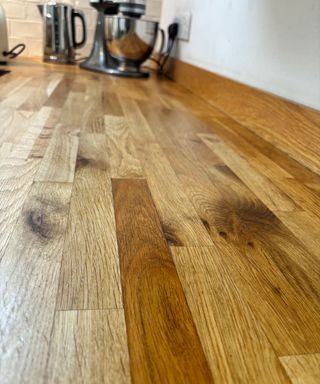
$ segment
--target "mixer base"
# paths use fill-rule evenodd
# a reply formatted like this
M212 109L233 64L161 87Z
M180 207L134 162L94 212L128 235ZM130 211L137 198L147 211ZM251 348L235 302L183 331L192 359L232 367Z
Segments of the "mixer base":
M124 69L106 67L98 65L86 65L86 63L82 63L80 66L81 68L97 72L113 75L122 77L141 78L147 78L151 75L147 72L146 72L139 70L122 70Z

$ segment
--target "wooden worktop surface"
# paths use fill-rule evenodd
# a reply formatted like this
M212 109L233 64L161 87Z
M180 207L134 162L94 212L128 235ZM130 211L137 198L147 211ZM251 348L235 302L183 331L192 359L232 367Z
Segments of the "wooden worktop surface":
M277 143L239 123L232 115L207 104L183 88L167 80L136 80L116 78L65 66L44 65L38 61L25 61L8 68L12 71L0 79L0 382L8 384L27 383L251 383L320 383L320 176L280 150Z

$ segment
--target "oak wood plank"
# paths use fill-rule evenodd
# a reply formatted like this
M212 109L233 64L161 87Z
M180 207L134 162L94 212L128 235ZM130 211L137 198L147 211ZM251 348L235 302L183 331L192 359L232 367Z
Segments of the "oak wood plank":
M277 215L291 232L298 238L302 241L308 251L318 260L320 259L320 221L319 217L311 213L305 212L279 212Z
M121 98L120 101L129 124L134 140L135 145L154 200L159 213L164 233L169 244L179 246L191 246L195 245L206 246L212 243L205 228L196 213L194 208L188 200L178 179L164 153L159 145L156 141L155 136L146 119L137 104L125 98Z
M34 90L34 89L30 83L32 80L32 78L29 78L18 87L9 92L6 98L2 101L0 105L1 109L6 108L15 109L13 110L19 109L19 108L32 94Z
M54 132L54 128L46 126L42 128L40 133L38 137L34 143L33 144L32 149L29 154L30 159L31 158L40 158L42 159L44 157Z
M93 189L101 189L105 188L104 184L109 176L108 169L109 171L109 156L107 150L107 142L106 135L94 133L95 134L90 134L83 132L80 136L77 158L75 173L74 192L75 194L87 192L88 193Z
M5 76L0 79L1 86L0 89L0 99L3 100L9 95L13 94L19 89L23 87L26 83L30 81L30 78L25 78L16 74L17 73L10 72Z
M49 98L47 100L44 105L47 106L55 108L60 108L64 106L65 102L68 97L69 93L70 93L73 82L73 78L67 75L64 75L64 76L51 94Z
M16 136L18 138L11 139L14 143L12 151L9 157L16 158L27 159L29 156L34 144L37 140L43 127L47 121L50 123L51 118L53 110L49 107L43 107L37 112L33 113L27 121L25 126L23 125L18 126L17 130L14 129L14 126L10 125L12 129L11 135L12 137Z
M18 143L20 139L23 134L27 129L35 114L35 113L28 111L18 111L10 109L6 110L6 109L1 110L0 117L1 122L0 131L0 143L9 142L14 143L12 144Z
M212 242L206 229L186 195L181 184L162 150L158 144L149 144L139 155L147 177L150 190L159 213L164 233L169 244L177 246L209 246Z
M186 383L212 383L212 377L203 352L171 255L168 249L162 232L161 227L146 181L140 179L130 180L119 180L113 180L113 188L122 278L125 312L128 336L132 378L134 383Z
M204 118L200 115L200 119L204 121L204 123L208 125L212 131L220 136L224 140L237 146L237 144L241 138L245 140L246 145L249 144L257 150L266 158L270 159L284 170L287 172L300 182L320 182L320 176L304 166L296 160L280 150L257 134L235 120L231 117L217 118Z
M292 384L316 384L320 382L320 353L316 354L309 354L297 356L286 356L280 357L280 361L286 370L291 380Z
M36 126L30 125L27 130L21 137L21 139L19 143L13 146L13 148L11 152L10 157L20 159L28 159L35 143L40 135L42 128L41 126Z
M270 210L225 166L208 166L205 173L205 167L200 158L194 156L189 152L171 153L167 151L170 161L183 185L184 190L211 236L214 243L222 244L227 243L233 248L237 249L248 271L254 266L254 275L265 281L266 293L269 297L268 302L279 312L288 311L286 318L292 318L293 325L296 317L291 310L297 306L291 301L294 296L299 300L308 300L310 308L319 307L320 300L319 296L320 288L319 276L320 272L318 259L307 251L304 242L300 242ZM286 333L289 338L291 333L296 334L294 330L288 330L287 324L278 323L281 316L275 315L273 322L286 329L283 334L280 330L278 337L274 338L281 348L287 348L287 342L286 337L281 337ZM291 298L283 302L277 300L277 295L273 288L276 284L281 284L285 290L284 295L290 294ZM304 344L300 341L296 346L297 350ZM301 333L306 332L301 326ZM248 272L248 282L251 276ZM255 277L250 283L254 284ZM300 315L305 316L301 310ZM308 311L308 316L313 314ZM270 325L271 330L274 325Z
M93 134L83 133L80 138L79 149L76 166L72 200L70 210L70 218L66 235L66 245L62 263L57 304L59 309L97 309L122 308L122 304L118 250L117 245L111 183L109 175L109 155L107 151L107 137L103 134Z
M302 290L291 285L284 277L282 273L264 250L257 247L248 246L244 256L244 252L225 241L215 242L216 251L225 254L231 268L229 269L237 286L250 306L277 354L282 355L310 353L314 353L319 350L320 340L320 318L319 301L309 300Z
M72 135L73 136L79 135L80 130L85 126L86 122L86 115L90 109L91 103L94 103L95 99L86 100L84 94L77 92L72 92L71 89L63 104L59 108L53 108L61 111L59 119L56 125L56 131L60 134ZM81 113L78 112L81 111Z
M275 180L274 183L296 202L304 210L320 218L320 196L305 185L300 182L293 179L281 179L279 180Z
M167 151L167 156L182 184L185 192L215 243L222 238L240 249L245 253L248 247L253 247L264 252L280 270L293 287L299 287L306 296L319 304L320 283L319 279L320 269L318 258L309 252L305 241L307 237L302 235L296 237L283 223L280 219L267 208L241 181L226 165L211 165L202 150L194 152L188 150L189 143L178 151ZM314 225L315 231L318 226Z
M77 136L60 134L57 131L53 136L47 149L46 153L41 162L40 167L35 179L36 181L49 182L73 182L75 169L79 138Z
M156 140L154 135L146 120L136 102L128 97L123 96L119 97L120 103L126 117L132 133L137 149L139 149L150 143L154 143Z
M228 165L230 169L234 171L237 175L261 200L265 204L273 211L288 212L299 210L293 200L292 200L266 177L262 175L252 167L246 159L238 154L219 139L216 135L208 134L198 134L206 144L211 149Z
M246 157L251 165L253 165L256 170L266 177L273 179L293 178L293 176L290 172L283 168L280 164L283 165L283 161L279 163L273 160L273 156L267 156L265 154L266 149L270 151L270 144L264 141L265 147L261 148L261 145L257 144L258 140L254 140L254 134L250 135L250 131L233 119L229 117L218 118L210 119L209 125L210 129L225 139L229 146ZM275 153L275 149L271 148L272 155ZM286 155L282 154L282 158Z
M123 112L118 98L116 93L107 92L105 89L105 85L104 82L99 81L95 81L87 84L87 88L85 94L86 106L84 110L83 116L82 127L84 132L89 133L105 133L104 116L107 115L117 117L123 116Z
M19 107L19 110L30 111L36 111L40 109L44 105L48 99L59 85L63 77L63 74L54 74L54 73L49 76L40 77L40 78L33 79L32 84L34 87L34 91L30 97Z
M125 118L113 116L104 116L105 131L107 138L107 150L109 165L109 173L112 178L136 178L143 177L143 171L139 160L137 157L136 151L128 124Z
M209 109L211 105L229 115L272 144L318 174L320 173L319 149L320 143L319 112L294 104L282 99L231 80L180 61L175 60L173 78L180 84L186 87L198 96L205 99Z
M8 158L11 152L13 145L12 143L4 142L0 147L0 165L3 160Z
M117 245L111 183L110 179L101 180L99 188L87 189L82 184L82 180L76 178L74 191L71 202L69 220L65 238L65 245L61 268L57 305L58 309L68 310L73 309L97 309L122 308L122 299Z
M273 383L290 383L269 341L265 335L261 326L252 312L232 278L225 261L225 255L214 248L172 248L172 253L200 338L210 365L214 380L218 383L264 383L269 384L271 377Z
M223 117L225 118L204 119L205 123L209 126L211 130L229 143L236 145L240 138L244 139L246 143L248 143L259 151L259 153L272 161L272 162L277 164L297 180L303 183L320 181L320 176L309 169L305 167L294 158L289 156L287 153L283 152L257 134L238 122L237 122L231 117Z
M31 160L27 161L19 159L8 159L3 159L0 165L0 261L4 253L7 245L7 244L22 208L24 202L30 189L39 166L39 160Z
M59 272L63 246L63 238L67 222L69 203L71 192L71 186L65 184L35 183L31 189L0 265L0 299L1 303L0 338L1 350L0 381L4 383L27 383L42 382L44 377L51 329L53 324L56 295L58 286Z
M105 115L109 115L114 116L123 117L124 114L118 97L116 93L112 93L105 90L102 90L101 94L102 110L103 114Z
M175 151L179 145L180 147L180 141L186 138L194 140L198 140L196 134L204 133L212 133L211 130L196 117L188 111L184 111L182 112L174 109L170 110L164 107L160 107L156 104L139 102L138 105L159 143L163 147L167 148L171 147Z
M112 384L117 383L121 384L130 383L130 371L125 322L123 310L113 310L109 311L56 311L52 337L51 335L50 346L48 363L46 373L46 382L51 383L73 383Z

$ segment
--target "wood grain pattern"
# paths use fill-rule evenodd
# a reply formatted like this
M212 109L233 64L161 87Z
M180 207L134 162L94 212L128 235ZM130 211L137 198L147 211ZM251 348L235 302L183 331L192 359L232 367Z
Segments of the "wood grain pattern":
M109 162L109 170L111 178L135 178L143 177L143 171L140 162L137 157L136 151L129 127L125 117L105 116L104 121L105 127L105 131L107 138L107 150Z
M42 128L40 133L38 137L34 143L33 144L32 149L29 154L30 159L31 158L42 158L44 157L52 137L53 136L54 128L46 126Z
M235 283L241 291L244 298L246 299L272 345L278 355L284 355L302 353L315 353L319 348L320 340L319 323L319 305L315 305L298 289L287 281L275 263L261 249L253 248L249 245L244 258L242 252L226 242L215 243L218 252L224 254L232 268L230 268Z
M130 102L123 97L121 100L123 109L128 120L140 160L148 181L151 192L157 208L159 212L162 225L168 244L179 246L183 245L188 246L198 245L203 246L210 245L211 241L202 223L184 193L183 188L161 148L157 142L150 126L138 107L136 103Z
M166 237L168 244L174 246L206 246L211 245L211 240L204 226L187 198L179 181L166 157L158 144L150 144L141 154L141 159L148 181L152 195L159 213L164 233Z
M278 163L273 160L274 155L276 151L272 151L272 155L268 156L266 154L266 150L270 150L270 145L264 141L266 146L264 151L261 151L259 145L257 149L257 140L259 142L251 132L236 121L229 117L220 117L218 118L210 119L209 123L210 129L223 138L233 149L246 157L251 165L259 172L264 175L264 176L273 180L292 178L297 174L290 168L289 171L283 166L283 162L281 162L282 168Z
M118 240L121 265L122 279L131 365L132 379L134 383L173 383L177 382L202 383L211 383L211 375L198 338L172 259L161 231L161 227L146 182L138 180L113 180L113 186ZM130 211L134 221L126 214Z
M73 189L73 194L70 208L69 221L65 238L66 244L61 268L59 290L57 305L59 309L97 309L122 308L122 300L119 265L111 182L109 175L109 159L106 134L89 134L85 133L81 135Z
M309 355L292 356L288 356L280 357L280 361L286 370L291 380L292 384L315 384L319 383L320 379L320 354L307 354Z
M10 73L0 79L0 382L6 384L27 383L170 383L299 383L319 381L320 321L320 175L315 172L319 157L315 150L320 114L266 97L244 87L239 101L239 88L215 82L217 105L210 104L176 83L151 76L148 81L119 78L82 70L78 66L52 65L24 59L10 66Z
M74 176L76 160L77 155L79 138L76 136L70 135L54 134L51 140L44 157L41 162L41 164L35 180L45 182L71 182L74 180Z
M5 158L6 160L9 156L13 146L13 144L9 142L10 143L4 142L0 147L0 164Z
M14 227L19 216L24 202L28 194L36 173L38 169L39 163L37 160L31 160L27 161L19 159L3 159L0 165L0 245L0 260L1 260Z
M15 89L14 92L10 92L5 99L1 103L1 108L11 108L15 110L19 108L32 94L34 90L31 83L32 79L33 78L29 78L25 81L26 85L23 84Z
M35 183L24 205L22 213L18 221L0 265L0 289L1 311L0 331L1 357L0 373L1 381L5 383L34 382L42 381L44 376L51 328L53 323L56 295L58 286L59 272L68 213L68 205L71 194L71 186L62 184L39 184Z
M312 253L319 261L320 255L320 221L319 217L309 213L305 212L290 212L286 213L279 213L278 216L283 222L297 238L301 239L308 251Z
M19 107L19 110L30 111L35 111L39 110L50 97L57 87L61 84L61 80L64 76L60 74L53 74L50 76L39 77L33 80L31 85L34 87L34 91L33 91L31 96ZM48 103L49 107L52 103Z
M130 377L129 358L126 337L126 330L123 310L113 310L109 311L62 311L56 313L50 347L49 358L46 373L46 382L51 383L73 383L112 384L116 383L123 384L131 382Z
M320 174L320 164L318 155L320 144L319 118L317 112L302 106L298 106L274 96L201 69L177 60L174 63L172 75L176 82L183 85L197 95L203 98L213 106L232 116L238 121L277 147L315 172Z
M167 155L183 186L185 192L215 243L222 238L245 253L248 247L255 248L263 251L266 256L277 265L291 285L295 287L300 287L307 296L318 303L320 290L319 279L320 269L316 258L307 251L303 241L299 242L296 238L286 227L240 180L229 168L218 163L214 166L209 167L205 166L209 160L199 144L200 151L187 151L187 144L180 153L169 151ZM302 235L298 238L302 240Z
M45 105L51 107L55 108L59 108L63 107L70 91L73 81L73 79L68 77L66 74L64 77L57 86L48 99L47 101L46 99Z
M35 126L31 125L27 130L24 135L23 134L20 141L18 144L14 145L10 155L10 157L18 159L25 159L25 160L29 158L33 147L39 136L42 130L42 126Z
M214 248L172 248L173 257L196 325L210 365L215 382L222 383L237 383L244 382L269 383L272 376L272 383L290 383L271 345L249 307L243 299L241 294L232 278L225 261L225 255Z
M129 125L131 129L132 134L134 138L135 144L138 150L146 145L150 143L154 143L156 140L151 128L149 126L137 104L135 101L127 97L120 97L120 102L125 115L127 119Z
M241 180L261 199L261 201L273 211L280 211L289 212L298 210L295 203L283 192L277 187L267 178L256 171L249 163L246 159L240 156L234 151L228 147L214 135L199 134L203 140L226 164L232 171L236 173Z
M122 308L119 265L112 198L112 192L110 179L105 179L98 189L86 190L76 189L77 193L73 195L70 208L69 222L65 237L65 248L61 268L57 307L64 310L77 309L97 309Z

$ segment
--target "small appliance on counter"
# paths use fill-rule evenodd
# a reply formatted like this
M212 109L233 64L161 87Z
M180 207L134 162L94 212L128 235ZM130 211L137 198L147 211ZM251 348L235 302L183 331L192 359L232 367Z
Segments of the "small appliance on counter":
M0 3L0 64L4 64L7 63L8 59L11 59L16 57L22 53L25 49L25 45L23 44L19 44L13 48L14 49L9 50L8 36L6 19L5 12L3 8Z
M46 62L51 62L65 64L76 62L76 49L80 49L85 45L87 37L87 29L84 14L79 10L73 9L71 6L51 0L43 4L39 4L38 7L43 19L43 38L44 60ZM77 17L81 21L82 27L82 37L80 41L77 40L76 31L76 21Z
M130 77L149 77L148 73L141 70L141 64L149 58L154 48L156 41L159 23L139 18L145 13L145 0L91 0L89 4L98 11L97 22L95 37L91 54L87 60L80 64L80 67L86 69L114 75Z

